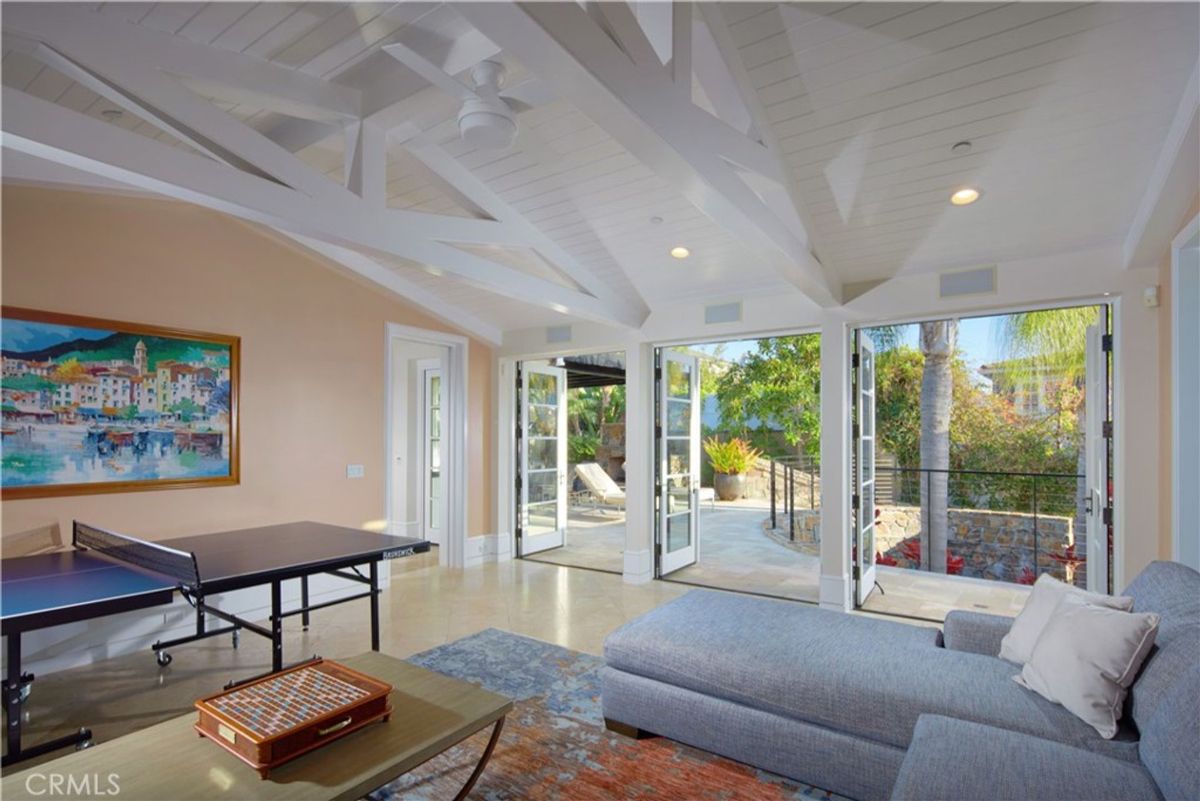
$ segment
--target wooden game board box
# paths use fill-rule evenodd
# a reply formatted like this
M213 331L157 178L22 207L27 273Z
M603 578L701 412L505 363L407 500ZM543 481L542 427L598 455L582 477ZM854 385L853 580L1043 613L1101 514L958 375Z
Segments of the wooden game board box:
M194 702L199 714L196 731L256 769L263 780L277 766L356 731L376 721L387 721L391 711L388 701L391 686L332 661L317 659Z

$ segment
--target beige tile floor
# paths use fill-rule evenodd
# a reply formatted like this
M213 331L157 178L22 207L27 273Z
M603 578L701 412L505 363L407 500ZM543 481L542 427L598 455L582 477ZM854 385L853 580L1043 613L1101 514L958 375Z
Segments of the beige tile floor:
M1018 614L1026 601L1030 590L1027 586L991 581L937 575L904 569L881 566L877 568L877 582L882 591L877 590L870 595L862 606L865 611L943 621L950 610L959 609L1011 616Z

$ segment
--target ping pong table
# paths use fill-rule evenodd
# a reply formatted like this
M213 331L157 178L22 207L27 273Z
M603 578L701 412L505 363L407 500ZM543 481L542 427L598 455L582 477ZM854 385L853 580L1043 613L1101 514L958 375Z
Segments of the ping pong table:
M71 550L4 559L0 576L0 632L6 639L6 677L3 682L7 749L2 766L68 746L89 744L92 732L86 729L24 749L21 745L21 703L35 677L21 670L21 637L24 632L172 603L176 591L195 609L195 633L152 644L159 666L170 664L172 647L210 637L231 633L235 648L242 628L272 641L272 673L283 669L283 619L299 614L306 629L312 611L361 599L369 600L372 651L379 651L379 561L429 551L428 541L306 521L150 542L74 521ZM272 608L267 627L217 608L205 599L212 594L269 585ZM314 604L310 603L308 578L322 573L368 586L363 592ZM281 584L292 579L300 579L300 606L284 610ZM214 628L207 625L209 616L228 624Z

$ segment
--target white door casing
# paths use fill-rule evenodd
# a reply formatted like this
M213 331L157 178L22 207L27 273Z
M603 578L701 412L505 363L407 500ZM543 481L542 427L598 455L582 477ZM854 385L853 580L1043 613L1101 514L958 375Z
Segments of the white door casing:
M567 381L565 369L525 363L521 371L521 422L520 455L521 489L519 550L521 557L564 545L567 520Z
M858 425L857 456L857 505L855 516L858 579L856 585L857 603L862 605L876 586L875 535L875 453L876 449L875 424L875 354L870 339L860 332L857 336L858 365L856 379Z
M685 352L663 348L661 352L661 379L659 383L659 425L661 431L658 472L661 489L659 507L659 575L663 576L697 562L699 546L700 412L699 359Z
M1171 290L1173 383L1172 390L1172 487L1173 507L1171 511L1172 559L1200 571L1200 357L1200 267L1200 215L1188 223L1172 243L1172 286Z

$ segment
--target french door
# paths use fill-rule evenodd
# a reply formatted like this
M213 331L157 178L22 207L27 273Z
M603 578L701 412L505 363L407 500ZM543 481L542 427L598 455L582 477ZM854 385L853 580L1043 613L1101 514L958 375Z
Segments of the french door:
M421 518L422 538L439 545L444 544L443 535L446 513L442 458L442 414L446 406L445 389L440 360L430 360L421 362L422 388L420 443L422 449L421 470Z
M700 456L700 374L698 358L682 351L661 349L660 356L659 402L659 447L658 548L660 577L697 562L699 532L698 515Z
M518 535L518 555L525 556L552 548L563 547L567 521L567 382L565 369L524 363L521 368L519 468L521 478Z
M875 459L876 447L875 422L875 354L870 338L856 331L856 424L857 432L855 513L856 597L858 605L863 604L876 585L875 509L876 481Z
M1086 330L1085 373L1084 437L1085 462L1083 491L1086 546L1086 582L1088 591L1108 594L1111 590L1111 512L1109 456L1111 436L1109 404L1109 354L1111 350L1111 339L1106 336L1108 325L1108 307L1102 305L1099 310L1099 321Z

